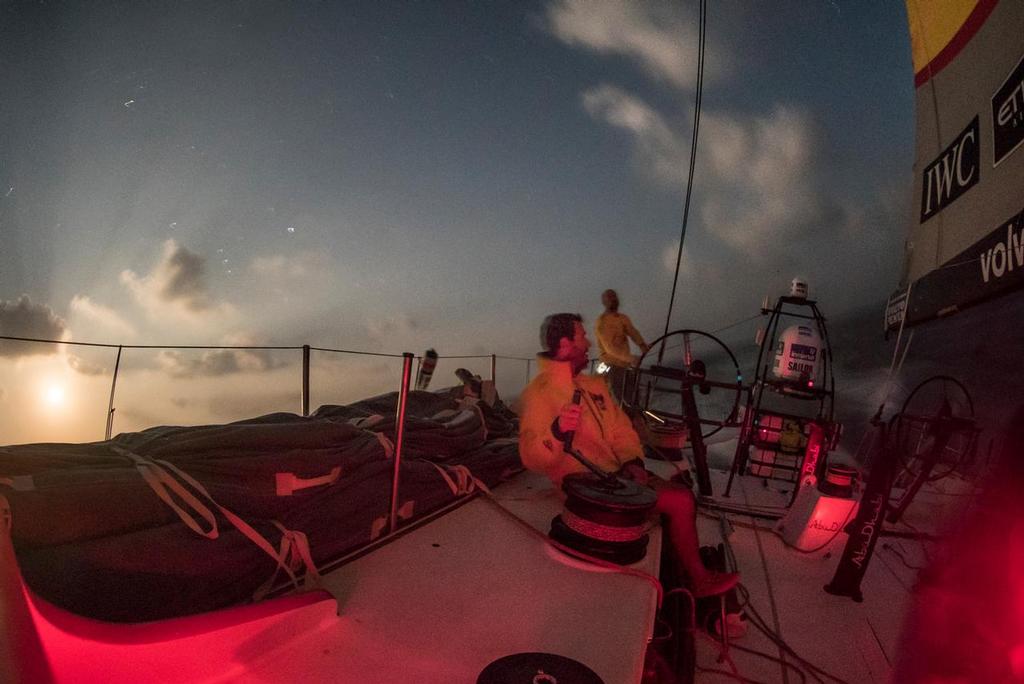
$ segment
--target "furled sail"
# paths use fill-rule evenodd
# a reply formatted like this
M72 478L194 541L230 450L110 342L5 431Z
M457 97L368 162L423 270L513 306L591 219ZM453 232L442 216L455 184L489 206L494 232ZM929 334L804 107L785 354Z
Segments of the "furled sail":
M886 328L919 323L1012 291L1024 285L1024 77L1024 3L1020 0L906 0L915 74L916 142L913 213L906 245L904 272L899 290L890 298L886 313Z

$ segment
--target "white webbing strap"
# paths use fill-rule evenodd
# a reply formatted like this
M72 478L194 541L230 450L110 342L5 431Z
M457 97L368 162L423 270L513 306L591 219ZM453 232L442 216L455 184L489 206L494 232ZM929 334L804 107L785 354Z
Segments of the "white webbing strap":
M199 535L209 539L216 539L220 536L214 513L169 473L157 463L114 445L113 451L131 459L145 481L161 500L170 507L187 526ZM193 480L190 484L208 498L208 494L201 484ZM209 529L205 531L192 513L196 514L206 522ZM172 492L191 509L187 511L172 497Z
M491 493L487 485L475 476L466 465L445 466L428 461L437 470L451 490L453 494L457 496L471 493L477 489L486 493Z
M302 478L291 472L279 472L275 474L275 478L276 492L277 496L290 496L296 491L317 486L334 484L339 478L341 473L341 466L335 466L325 475L317 477L306 478Z
M286 528L279 522L273 519L272 523L278 528L282 535L279 547L277 551L277 558L284 560L295 574L305 565L306 571L303 578L303 587L309 589L319 586L321 580L321 576L313 561L307 536L303 532ZM253 599L259 601L273 588L279 572L275 570L274 574L270 577L254 592ZM295 587L300 588L294 574L289 577Z
M214 514L175 479L171 473L176 474L204 497L247 538L276 561L277 567L274 576L282 569L297 589L300 583L295 573L286 562L288 556L282 557L267 539L235 513L217 503L201 483L171 463L159 459L151 460L112 444L112 450L133 460L145 480L159 497L173 509L187 526L206 538L215 539L219 534ZM211 525L211 532L204 532L194 518L181 508L171 497L164 484L177 494ZM300 566L309 558L307 541L305 557L300 553ZM310 559L306 567L307 571L318 574ZM290 541L287 547L289 551L297 547Z
M387 460L393 457L395 448L394 443L390 440L381 432L375 432L374 434L384 449Z

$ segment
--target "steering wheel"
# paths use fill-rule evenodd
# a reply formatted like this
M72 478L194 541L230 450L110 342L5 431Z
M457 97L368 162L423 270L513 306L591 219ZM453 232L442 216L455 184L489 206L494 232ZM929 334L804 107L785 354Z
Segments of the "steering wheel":
M681 400L684 387L688 384L692 386L703 437L708 438L724 428L736 425L743 387L742 376L736 357L724 342L710 333L694 329L680 329L659 337L650 344L648 350L639 360L637 380L634 384L631 404L640 410L645 420L659 422L681 421L685 418Z
M974 427L974 405L969 393L961 382L950 376L938 375L922 381L908 396L898 414L893 418L894 426L895 448L904 469L914 477L920 470L922 460L931 448L938 425L945 420L951 431L948 442L928 478L928 483L939 480L954 472L967 455L971 453L976 443L977 431Z

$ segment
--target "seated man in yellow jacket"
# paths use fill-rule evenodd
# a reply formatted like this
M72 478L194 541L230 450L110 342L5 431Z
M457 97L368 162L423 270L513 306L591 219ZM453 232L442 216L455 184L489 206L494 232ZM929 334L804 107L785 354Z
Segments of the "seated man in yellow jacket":
M546 474L558 487L566 474L585 471L585 467L562 450L565 433L575 432L574 446L600 468L649 486L658 491L657 510L667 519L668 537L690 581L693 594L698 597L715 595L730 590L738 581L738 575L718 573L705 568L699 556L695 517L695 498L689 489L657 477L644 469L641 443L627 416L613 400L603 378L580 373L588 364L589 342L579 314L561 313L547 317L541 329L541 342L545 350L538 356L539 372L522 393L519 443L521 459L526 468ZM572 404L572 398L575 389L582 390L582 404Z
M639 359L631 353L629 341L632 340L639 348L642 353L646 353L649 349L641 334L636 330L628 316L619 312L619 299L615 290L609 289L602 294L602 303L605 308L604 312L599 316L595 326L600 360L610 367L608 383L613 395L619 403L629 397L629 390L632 385L633 369Z

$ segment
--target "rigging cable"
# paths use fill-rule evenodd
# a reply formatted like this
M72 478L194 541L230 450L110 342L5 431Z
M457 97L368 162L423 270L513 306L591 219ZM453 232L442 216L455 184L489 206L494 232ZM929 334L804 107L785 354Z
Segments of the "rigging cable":
M666 316L664 335L668 335L677 287L683 247L685 239L692 192L702 100L707 8L706 0L700 0L699 9L698 53L697 74L695 89L695 104L689 165L679 244L669 305ZM660 364L666 347L663 340L658 358Z

